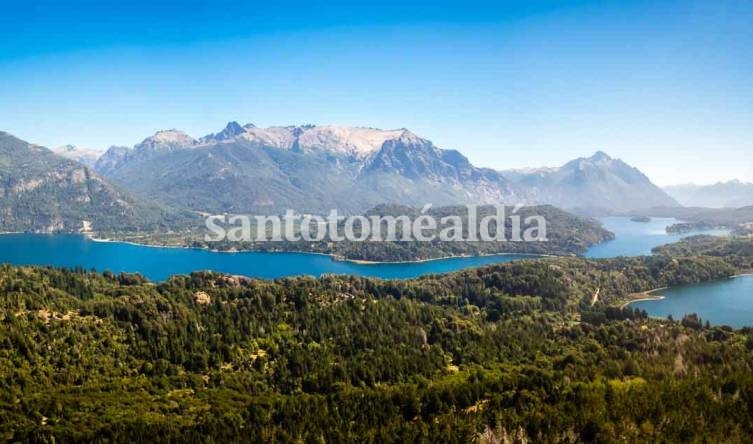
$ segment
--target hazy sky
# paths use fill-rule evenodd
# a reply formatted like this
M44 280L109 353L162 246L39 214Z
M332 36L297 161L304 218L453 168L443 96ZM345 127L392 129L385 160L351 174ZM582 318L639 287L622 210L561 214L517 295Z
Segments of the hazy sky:
M52 147L68 143L102 149L114 144L132 145L159 129L179 128L196 137L221 129L229 119L259 125L340 124L393 128L406 127L446 148L458 148L477 165L500 169L559 164L601 149L640 168L659 185L687 182L706 183L734 178L753 180L753 0L676 1L534 1L520 2L426 1L402 2L385 1L271 2L147 1L9 1L0 3L0 128L34 143Z

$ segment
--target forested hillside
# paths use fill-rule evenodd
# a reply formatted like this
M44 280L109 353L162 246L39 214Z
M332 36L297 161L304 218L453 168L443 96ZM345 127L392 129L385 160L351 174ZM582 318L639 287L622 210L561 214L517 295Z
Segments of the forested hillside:
M0 438L13 441L176 441L317 442L500 442L505 439L545 442L685 441L692 440L742 442L753 433L749 407L753 402L753 331L704 326L693 316L678 322L647 319L643 313L613 307L633 293L657 287L720 278L739 271L741 266L718 257L661 255L656 257L594 261L575 258L526 261L407 281L384 281L350 277L301 278L266 281L204 273L176 277L155 285L136 275L115 275L41 268L0 267Z
M329 236L320 241L277 241L259 242L231 241L207 242L204 235L216 236L204 227L189 233L159 233L130 235L116 232L101 235L139 243L198 247L226 251L297 251L329 254L341 259L390 262L423 260L455 256L513 253L563 255L581 255L590 247L604 241L614 239L614 234L605 229L598 220L577 216L551 206L536 206L524 207L513 214L513 207L506 207L507 216L516 215L524 222L529 216L542 216L547 223L537 235L546 235L547 242L527 242L511 241L513 232L511 219L506 217L504 221L507 241L470 241L466 242L440 241L439 234L443 227L440 222L443 217L453 215L461 218L463 239L467 239L469 230L468 211L466 207L451 206L432 208L426 213L437 221L437 229L422 230L425 236L435 236L434 241L418 241L412 236L412 240L402 241L404 224L396 223L396 241L347 241L331 242ZM406 216L413 221L422 214L420 209L395 205L380 205L364 213L367 218L389 216ZM480 232L481 223L484 218L496 214L496 209L491 206L479 206L476 212L476 233ZM489 222L489 233L494 237L497 232L496 221ZM252 218L251 237L257 238L256 221ZM381 239L387 238L386 223L380 225ZM339 222L337 235L343 236L344 222ZM535 224L527 225L521 221L520 234ZM227 231L239 225L229 224L220 225ZM354 225L355 235L361 234L360 225ZM315 238L318 229L314 225L310 233ZM271 231L267 225L267 239L272 237ZM296 235L301 230L296 225Z
M123 232L178 230L199 223L200 219L192 215L156 205L141 199L112 184L89 168L79 163L59 156L44 147L33 145L0 131L0 231L57 232L95 231L112 230Z
M699 235L686 238L679 242L658 247L653 250L655 254L674 256L709 256L722 258L729 263L733 263L743 268L748 271L753 269L753 265L749 260L753 255L753 238L747 237L722 237L703 235Z

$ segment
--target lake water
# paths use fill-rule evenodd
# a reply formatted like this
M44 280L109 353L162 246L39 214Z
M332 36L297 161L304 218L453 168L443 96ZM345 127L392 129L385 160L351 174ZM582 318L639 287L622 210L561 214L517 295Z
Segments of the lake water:
M137 272L154 281L162 281L175 274L186 274L198 270L210 270L261 278L274 278L300 275L347 274L388 279L405 279L433 273L441 273L528 258L532 256L511 255L453 258L416 263L362 264L334 260L327 256L301 253L220 253L197 249L148 247L116 242L95 242L83 236L75 235L8 234L0 236L0 262L18 265L44 265L125 272ZM666 298L662 300L637 302L633 306L646 310L650 315L664 317L670 314L677 319L688 313L695 313L714 324L738 326L753 324L753 277L742 277L701 285L667 290L662 293ZM627 218L612 217L601 219L605 227L616 234L616 239L593 247L585 254L589 258L648 255L654 247L676 241L693 233L682 235L668 235L664 229L678 220L656 218L647 223L633 222ZM713 230L704 233L718 235L729 234L724 230Z
M78 235L7 234L0 236L0 263L9 263L19 265L49 265L59 267L81 267L85 269L108 270L115 272L137 272L154 281L162 281L175 274L186 274L198 270L210 270L261 278L275 278L287 276L306 275L320 276L327 273L346 274L393 279L405 279L433 273L442 273L520 259L532 256L504 255L473 257L462 257L410 263L364 264L334 260L328 256L302 253L266 253L256 252L224 253L197 249L149 247L116 242L97 242Z
M8 234L0 236L0 263L9 263L19 265L48 265L60 267L79 267L101 271L108 270L115 272L137 272L154 281L161 281L175 274L185 274L198 270L211 270L262 278L273 278L299 275L348 274L389 279L405 279L433 273L441 273L528 258L532 256L508 255L451 258L417 263L363 264L332 260L329 256L300 253L222 253L196 249L148 247L116 242L95 242L83 236L74 235ZM649 223L635 223L626 218L606 218L602 220L608 229L616 233L617 239L594 247L586 255L590 257L606 257L649 254L652 247L677 240L681 236L668 236L664 230L667 225L675 223L675 219L655 219Z
M667 234L665 228L680 221L670 218L654 218L649 222L636 222L624 217L608 217L600 219L606 229L616 234L615 240L602 243L589 249L585 256L592 258L605 258L623 256L633 256L650 255L653 248L662 245L676 242L685 237L698 234L706 234L724 236L729 234L729 230L717 230L699 231L683 234Z
M695 313L699 315L705 323L707 319L711 324L738 327L753 325L753 276L743 276L734 278L691 286L671 288L656 293L665 299L650 301L641 301L633 303L630 307L644 309L652 316L664 318L671 314L675 320L679 320L686 314Z
M749 325L753 324L753 279L746 277L702 284L697 286L668 289L659 293L666 298L658 301L644 301L633 303L631 307L644 309L652 316L663 318L670 314L676 319L681 319L685 314L696 313L704 319L708 319L713 324L723 324L735 326ZM585 255L592 258L604 258L620 256L632 256L649 255L654 247L675 242L690 235L705 234L725 236L729 234L729 230L715 230L667 235L666 227L678 222L674 219L662 218L653 218L649 223L633 222L629 218L612 217L601 219L605 227L616 234L616 239L593 247Z

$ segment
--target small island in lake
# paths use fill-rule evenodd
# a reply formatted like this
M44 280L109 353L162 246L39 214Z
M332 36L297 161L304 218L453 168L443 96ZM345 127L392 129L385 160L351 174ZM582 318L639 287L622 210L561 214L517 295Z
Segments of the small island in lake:
M647 223L651 222L651 218L647 216L636 216L629 219L633 222L642 223Z
M696 222L688 222L678 223L668 226L666 229L667 234L685 234L690 233L696 231L704 231L711 230L719 228L723 228L723 226L709 222L701 221Z

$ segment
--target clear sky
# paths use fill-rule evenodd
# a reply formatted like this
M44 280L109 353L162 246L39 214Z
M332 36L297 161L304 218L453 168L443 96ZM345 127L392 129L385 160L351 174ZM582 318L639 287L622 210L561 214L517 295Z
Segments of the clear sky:
M753 182L753 2L749 0L476 2L469 0L399 1L257 2L68 0L0 2L0 128L32 142L52 147L67 144L103 149L112 144L132 145L159 129L179 128L196 137L221 129L229 119L258 125L337 124L392 128L407 127L441 147L459 149L477 165L500 169L529 166L556 165L601 149L640 168L660 185L688 182L705 183L736 178Z

